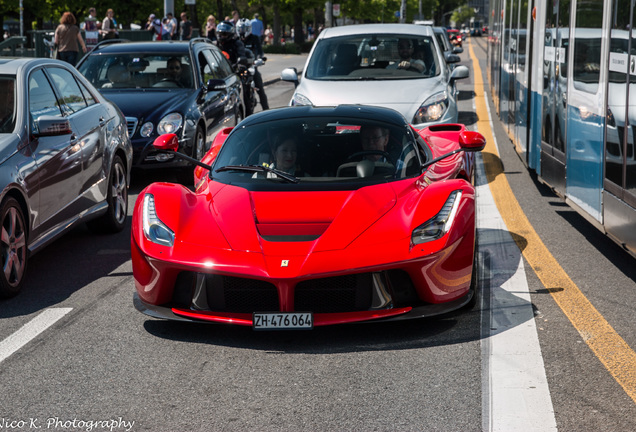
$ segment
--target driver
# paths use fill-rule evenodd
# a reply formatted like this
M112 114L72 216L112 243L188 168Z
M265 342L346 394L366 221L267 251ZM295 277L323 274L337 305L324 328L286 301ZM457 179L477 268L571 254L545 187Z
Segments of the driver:
M378 126L369 126L363 125L360 130L360 135L363 151L370 151L387 152L387 150L389 139L389 130ZM367 159L376 162L387 162L386 157L379 154L371 154L364 157Z
M177 83L182 84L182 70L183 72L182 64L179 58L175 57L170 57L167 62L168 79Z
M421 60L414 58L415 47L413 39L401 38L398 41L398 54L400 57L400 61L392 63L387 66L387 69L403 69L405 70L410 68L422 73L425 69L425 63Z

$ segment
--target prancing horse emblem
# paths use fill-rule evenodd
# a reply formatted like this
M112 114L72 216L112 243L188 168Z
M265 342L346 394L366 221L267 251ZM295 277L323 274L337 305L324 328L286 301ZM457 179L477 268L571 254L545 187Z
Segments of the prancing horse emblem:
M287 267L289 263L289 260L282 260L281 263L281 267Z

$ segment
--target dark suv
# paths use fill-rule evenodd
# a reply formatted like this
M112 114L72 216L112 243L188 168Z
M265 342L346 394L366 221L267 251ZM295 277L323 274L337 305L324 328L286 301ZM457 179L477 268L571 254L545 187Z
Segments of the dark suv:
M138 168L159 168L183 166L188 163L174 156L155 152L151 144L158 135L166 133L176 133L179 137L179 151L200 160L205 153L217 132L226 127L235 126L244 116L241 82L220 50L207 39L200 38L189 41L135 42L112 40L100 44L80 61L77 68L101 93L117 105L125 115L133 147L133 167Z

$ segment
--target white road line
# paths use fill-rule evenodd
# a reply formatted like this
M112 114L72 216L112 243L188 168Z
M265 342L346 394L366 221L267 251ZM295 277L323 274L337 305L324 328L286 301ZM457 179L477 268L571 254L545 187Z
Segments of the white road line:
M482 415L484 431L531 431L544 432L557 430L555 417L542 356L521 252L508 231L499 213L487 184L477 186L479 258L485 273L479 278L482 288L482 315ZM478 157L478 178L486 179L481 157Z
M51 308L45 310L38 315L14 333L3 340L0 344L0 363L3 361L36 337L72 310L72 308Z

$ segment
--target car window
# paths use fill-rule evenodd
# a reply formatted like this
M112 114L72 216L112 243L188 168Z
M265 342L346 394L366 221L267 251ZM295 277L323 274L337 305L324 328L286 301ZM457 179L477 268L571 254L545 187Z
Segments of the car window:
M302 183L321 183L330 182L357 185L361 183L390 181L420 174L422 153L418 151L415 137L409 127L345 118L331 119L315 118L268 121L264 123L246 126L234 130L222 147L213 168L213 177L219 181L259 183L281 180L263 167L281 170L299 177ZM252 170L243 168L218 169L222 167L238 165L249 166Z
M10 133L14 131L16 121L15 92L15 77L0 77L0 99L3 103L0 106L0 133Z
M224 78L233 74L234 73L231 65L228 59L219 51L215 51L209 50L209 54L213 55L214 58L219 67Z
M193 88L195 82L190 58L187 54L170 52L164 53L122 53L91 55L80 65L79 70L97 89L128 89L151 88L159 90L174 88Z
M78 84L80 88L88 106L90 106L96 103L98 103L97 102L90 91L88 89L81 81L77 81Z
M212 79L220 79L224 78L219 67L218 63L209 50L204 50L199 53L199 66L201 70L201 75L203 78L203 82L206 83Z
M54 67L49 67L47 70L51 77L61 96L62 108L69 113L75 113L87 107L87 103L81 90L77 82L71 73L65 69Z
M325 80L349 80L372 79L376 80L403 79L419 79L432 77L440 74L441 70L437 48L432 37L396 34L378 34L376 35L356 35L321 39L316 45L308 63L306 77L310 79ZM408 61L406 66L401 62ZM408 46L406 50L401 47Z
M59 117L63 116L54 92L48 80L43 71L40 69L32 73L29 79L29 109L32 119L36 119L43 115L49 115Z

